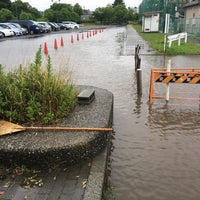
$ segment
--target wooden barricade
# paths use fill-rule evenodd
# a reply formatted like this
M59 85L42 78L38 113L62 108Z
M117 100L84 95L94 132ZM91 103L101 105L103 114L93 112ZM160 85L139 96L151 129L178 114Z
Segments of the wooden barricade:
M150 87L149 92L149 103L152 104L153 102L153 98L162 99L166 98L163 96L154 96L154 83L163 83L167 84L171 83L188 84L200 84L200 68L172 68L170 72L167 71L167 68L155 68L151 69ZM182 99L186 99L186 98L181 98ZM181 99L180 98L177 98L177 99Z

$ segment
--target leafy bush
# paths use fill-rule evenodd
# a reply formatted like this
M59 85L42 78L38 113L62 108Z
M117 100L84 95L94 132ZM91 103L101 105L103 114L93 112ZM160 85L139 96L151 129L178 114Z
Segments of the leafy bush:
M41 45L36 54L34 63L30 64L28 68L23 68L21 65L15 72L3 73L3 68L0 64L0 118L3 119L19 123L38 124L48 124L58 122L62 120L73 108L75 104L76 96L74 89L74 87L69 79L66 82L62 77L53 75L52 68L50 57L48 57L48 61L44 70L42 67Z

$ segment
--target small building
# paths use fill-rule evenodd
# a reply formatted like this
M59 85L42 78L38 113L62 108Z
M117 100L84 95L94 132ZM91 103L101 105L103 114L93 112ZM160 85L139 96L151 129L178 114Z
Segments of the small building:
M81 15L81 20L86 21L84 20L89 20L92 14L90 10L88 9L89 10L84 9L83 11L83 15Z
M200 0L191 0L190 2L184 5L185 11L185 17L186 19L195 18L200 18Z
M147 13L144 13L142 19L142 31L145 32L158 32L159 30L159 29L160 13L158 12L151 12Z
M197 35L199 35L200 33L200 0L190 0L190 2L184 5L185 13L185 31L192 34Z

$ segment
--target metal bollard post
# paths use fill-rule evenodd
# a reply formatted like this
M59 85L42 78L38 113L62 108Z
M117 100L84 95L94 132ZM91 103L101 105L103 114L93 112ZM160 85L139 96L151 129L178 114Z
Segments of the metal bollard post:
M142 96L142 71L139 67L136 72L137 82L137 94L140 96Z

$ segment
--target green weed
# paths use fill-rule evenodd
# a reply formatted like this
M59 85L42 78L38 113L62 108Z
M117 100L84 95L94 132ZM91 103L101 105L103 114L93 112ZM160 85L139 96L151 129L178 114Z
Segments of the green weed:
M38 124L48 124L58 122L68 115L68 114L73 108L75 104L76 98L76 94L72 83L69 77L66 73L65 76L69 78L66 80L58 75L54 75L52 69L51 60L48 56L48 61L45 68L43 65L42 60L41 49L41 45L37 52L35 57L35 61L25 68L21 66L14 72L4 73L2 66L0 64L0 118L3 119L19 123Z

